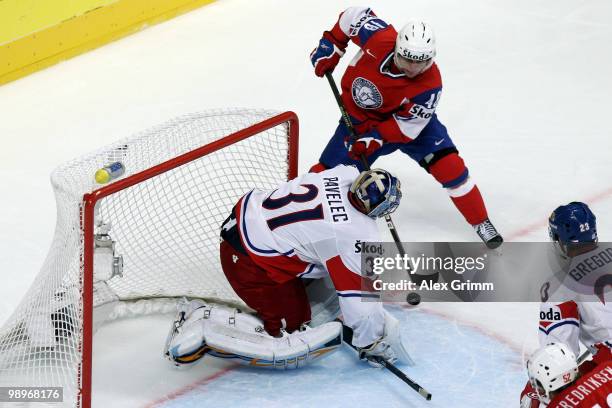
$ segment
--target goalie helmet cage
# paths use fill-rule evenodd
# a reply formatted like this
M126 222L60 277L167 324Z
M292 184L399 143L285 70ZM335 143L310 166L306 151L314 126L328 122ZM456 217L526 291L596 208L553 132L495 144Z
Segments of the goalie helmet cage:
M221 269L218 251L220 225L240 197L253 188L268 189L297 176L298 136L298 117L292 112L279 113L269 111L242 109L226 109L199 113L181 117L68 163L55 170L51 177L57 204L57 223L52 245L42 268L20 305L0 330L0 386L61 386L64 390L64 406L89 408L91 404L93 332L100 324L113 318L164 311L174 306L176 298L186 296L245 306L229 286ZM125 165L126 174L102 188L93 181L96 170L117 160Z

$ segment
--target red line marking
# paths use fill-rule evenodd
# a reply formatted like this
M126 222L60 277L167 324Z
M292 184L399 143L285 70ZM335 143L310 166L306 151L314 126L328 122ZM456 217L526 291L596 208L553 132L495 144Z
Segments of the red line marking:
M143 408L154 408L158 407L167 402L171 401L189 393L197 388L201 387L227 374L238 366L235 364L228 367L222 369L208 376L198 380L190 384L159 398L158 399L143 406Z
M518 238L523 236L528 235L548 225L548 215L541 217L540 221L534 222L526 226L512 232L506 235L507 241L512 241ZM612 196L612 187L609 188L586 198L585 202L591 205L609 198ZM552 213L553 208L551 208Z

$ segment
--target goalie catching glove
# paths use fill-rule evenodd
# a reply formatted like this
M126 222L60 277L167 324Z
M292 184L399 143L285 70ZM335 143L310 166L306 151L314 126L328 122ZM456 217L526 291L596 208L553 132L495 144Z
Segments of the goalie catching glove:
M397 362L412 366L414 363L404 346L401 336L399 324L398 320L385 310L385 319L384 332L382 337L369 346L358 349L360 359L366 359L370 365L378 368L383 367L381 363L377 361L377 358L381 358L393 364Z
M185 300L179 306L176 318L172 325L166 344L164 352L167 358L177 366L188 366L194 364L207 354L218 358L231 359L250 366L285 369L298 368L331 354L341 345L341 324L337 322L329 322L312 329L304 324L301 330L290 333L281 330L281 337L272 337L264 331L262 321L257 317L226 306L212 305L196 300L189 302Z

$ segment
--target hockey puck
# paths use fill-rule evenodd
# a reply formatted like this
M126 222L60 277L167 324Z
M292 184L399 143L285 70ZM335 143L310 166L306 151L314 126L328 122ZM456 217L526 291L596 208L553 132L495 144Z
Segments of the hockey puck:
M418 293L412 292L407 295L406 300L408 304L415 306L421 303L421 297Z

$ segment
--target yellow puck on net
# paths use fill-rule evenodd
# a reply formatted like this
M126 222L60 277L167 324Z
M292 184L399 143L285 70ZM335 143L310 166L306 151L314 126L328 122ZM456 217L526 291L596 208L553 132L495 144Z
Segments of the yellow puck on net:
M110 174L103 168L98 170L97 170L95 174L95 181L99 184L105 184L109 182L110 180Z
M96 171L95 176L95 181L99 184L105 184L111 181L120 177L125 173L125 169L124 165L120 162L114 162Z

